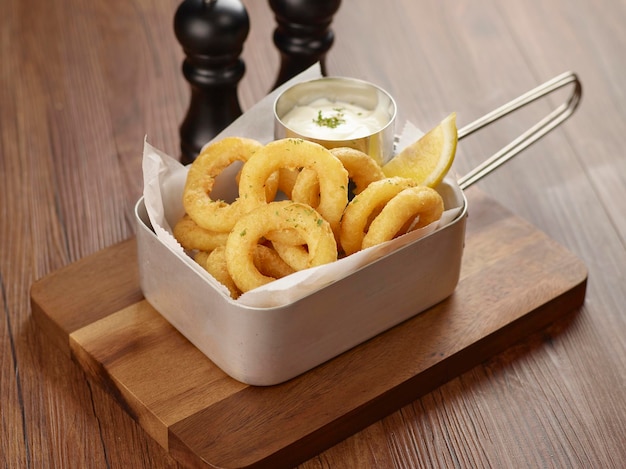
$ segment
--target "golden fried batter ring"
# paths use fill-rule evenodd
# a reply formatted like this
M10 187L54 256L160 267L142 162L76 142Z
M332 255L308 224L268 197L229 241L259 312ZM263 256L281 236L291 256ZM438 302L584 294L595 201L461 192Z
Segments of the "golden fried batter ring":
M224 246L228 237L229 232L216 232L204 229L196 224L188 215L184 215L173 228L173 232L174 236L184 249L190 250L211 251L220 246Z
M348 171L349 177L355 185L354 193L358 194L368 187L370 183L384 179L385 175L377 162L367 154L357 149L345 147L337 147L329 151L340 160L347 171Z
M288 265L273 248L258 243L255 252L254 263L256 267L263 275L275 278L282 278L295 272L295 269Z
M304 168L298 175L294 183L291 196L292 200L309 205L315 208L319 206L320 200L320 190L319 179L316 171L310 169Z
M424 185L405 189L389 200L378 216L372 221L362 243L362 249L377 245L394 238L402 229L404 225L410 222L410 230L421 228L439 220L443 214L444 206L443 200L437 191Z
M346 208L341 221L340 232L340 244L345 254L349 255L362 249L362 245L368 226L369 221L372 219L372 215L382 208L390 200L403 190L409 187L413 187L418 184L411 179L398 177L392 177L373 182L359 194L355 196Z
M348 172L349 179L354 183L354 194L360 194L370 183L386 178L381 168L375 160L365 153L357 149L344 147L330 149L331 153L339 159L344 167ZM315 208L319 203L319 185L317 174L313 171L305 169L298 174L296 179L293 184L291 198L295 201L308 204Z
M269 202L274 200L278 190L279 186L279 172L276 172L271 175L266 182L265 187L266 201ZM240 180L241 170L236 174L235 180L238 186Z
M294 185L297 178L300 173L300 169L293 169L281 168L279 171L278 190L284 193L288 200L292 198L292 190Z
M273 243L277 242L293 245L300 245L305 244L305 240L297 230L293 229L280 229L278 230L273 230L266 233L265 238Z
M272 244L275 250L284 262L296 271L307 269L308 259L308 251L306 245L297 245L278 242L273 242Z
M241 293L234 282L227 268L225 253L225 246L220 246L209 253L200 251L193 259L218 281L227 287L230 293L230 296L235 299L239 297Z
M234 282L227 268L225 253L225 246L220 246L211 252L199 251L193 259L218 281L228 288L230 295L233 299L237 299L241 294L241 292ZM294 272L295 270L285 263L277 252L273 249L258 243L256 247L254 255L254 263L258 270L265 275L275 278L281 278Z
M256 152L263 148L262 144L252 139L233 137L226 137L207 146L190 166L183 194L183 203L186 213L200 226L205 229L218 232L229 231L243 212L237 200L230 204L222 200L214 200L210 196L216 177L226 168L236 161L246 162ZM271 173L271 171L263 181L263 192L265 183ZM264 191L262 201L267 199Z
M245 215L237 222L228 238L225 251L228 271L235 283L241 291L245 292L275 280L275 278L261 273L254 263L254 254L258 243L265 237L266 233L276 230L295 229L305 240L308 247L308 258L307 267L311 267L337 261L337 247L332 230L328 222L316 211L308 206L290 201L282 201L261 204ZM245 176L245 172L241 174L243 182Z
M282 230L276 230L266 233L265 238L269 240L277 253L285 263L297 271L305 269L308 261L308 254L306 246L306 241L299 232L293 229L284 229Z
M249 159L242 169L239 186L239 203L242 204L246 213L257 207L266 203L264 192L264 185L269 176L282 168L291 170L305 168L313 170L318 174L320 187L320 202L316 209L330 224L334 232L338 233L340 219L347 202L348 175L341 162L326 149L319 144L300 139L287 138L271 142L266 145Z

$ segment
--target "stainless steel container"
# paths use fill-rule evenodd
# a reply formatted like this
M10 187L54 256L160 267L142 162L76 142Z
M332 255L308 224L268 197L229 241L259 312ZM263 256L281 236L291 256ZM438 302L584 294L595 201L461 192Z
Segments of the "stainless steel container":
M181 333L228 375L244 383L255 385L272 385L286 381L332 358L430 307L452 294L458 282L463 250L467 208L466 199L460 190L444 185L441 192L448 207L460 207L461 211L454 221L443 228L381 258L293 303L279 307L255 308L241 305L208 283L206 279L184 263L178 255L158 238L152 230L142 198L136 205L138 255L141 287L146 299Z

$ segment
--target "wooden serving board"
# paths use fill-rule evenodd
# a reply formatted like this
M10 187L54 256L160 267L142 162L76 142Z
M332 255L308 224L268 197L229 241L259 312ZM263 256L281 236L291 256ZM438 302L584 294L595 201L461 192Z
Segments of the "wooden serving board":
M31 293L33 316L51 339L69 353L91 378L104 386L136 421L179 461L192 467L288 467L300 463L439 386L583 304L586 288L587 270L581 261L548 237L477 190L467 193L470 207L461 279L453 295L438 305L301 376L274 387L247 386L228 377L165 321L143 298L139 285L135 240L129 240L87 257L34 283Z

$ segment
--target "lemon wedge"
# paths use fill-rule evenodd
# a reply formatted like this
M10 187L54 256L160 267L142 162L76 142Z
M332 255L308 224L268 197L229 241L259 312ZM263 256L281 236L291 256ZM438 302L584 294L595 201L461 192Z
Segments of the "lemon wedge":
M451 167L455 156L458 139L456 123L456 113L452 113L418 140L401 151L382 167L385 176L390 177L396 176L414 179L420 184L433 188L441 182Z

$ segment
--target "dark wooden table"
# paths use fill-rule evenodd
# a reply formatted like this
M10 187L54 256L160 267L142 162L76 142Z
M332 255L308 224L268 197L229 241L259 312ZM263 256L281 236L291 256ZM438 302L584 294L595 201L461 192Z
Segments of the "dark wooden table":
M449 2L345 0L333 23L337 39L327 59L328 73L367 79L387 89L399 101L400 117L427 130L453 110L462 125L565 70L577 71L584 86L583 103L572 119L479 184L479 188L580 257L590 270L585 305L541 333L532 336L301 465L305 467L622 467L626 462L626 260L626 80L626 1L577 0L498 2L486 0ZM156 443L98 386L50 342L32 320L29 294L31 283L62 267L134 235L133 205L142 192L141 155L144 136L169 154L178 154L178 128L188 104L189 90L179 70L183 55L171 29L178 1L5 0L0 7L0 281L2 316L0 323L0 463L5 467L175 467L179 465ZM270 91L280 60L270 40L274 23L266 2L246 0L252 26L243 54L248 69L239 89L244 111ZM518 134L550 108L544 101L461 142L455 168L461 175Z

